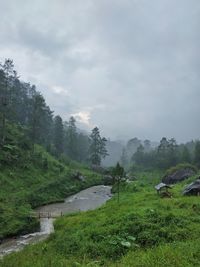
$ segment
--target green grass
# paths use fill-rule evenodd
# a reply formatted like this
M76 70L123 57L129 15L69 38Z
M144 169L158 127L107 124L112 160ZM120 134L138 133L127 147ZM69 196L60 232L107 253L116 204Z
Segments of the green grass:
M165 266L170 267L200 267L200 239L197 239L193 241L181 242L176 242L169 244L161 245L155 248L149 249L145 251L141 250L134 252L130 252L118 263L112 264L108 267L123 267L121 266L128 267L161 267Z
M117 203L117 197L115 196L99 209L92 211L65 216L55 221L55 231L46 241L27 247L22 251L5 257L0 266L7 267L54 267L82 266L133 267L168 266L179 267L200 266L200 234L199 230L200 220L200 205L198 197L191 197L181 196L182 189L187 182L186 180L180 184L174 186L172 190L173 198L165 198L161 199L156 193L153 187L161 178L161 174L151 173L141 173L137 175L138 180L128 185L121 185L120 204ZM188 179L189 182L196 177Z

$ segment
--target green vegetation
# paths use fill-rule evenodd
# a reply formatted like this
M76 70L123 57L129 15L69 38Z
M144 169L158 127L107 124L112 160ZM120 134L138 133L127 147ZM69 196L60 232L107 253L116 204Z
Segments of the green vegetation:
M1 201L0 208L0 238L15 234L23 233L32 230L39 226L35 219L30 219L29 215L32 208L51 202L61 201L66 197L72 194L92 185L100 183L101 177L93 173L77 164L70 166L66 166L56 160L46 152L45 152L43 148L36 146L33 161L28 162L28 167L23 170L15 166L11 171L8 167L1 171L0 176L0 197ZM87 178L85 182L78 181L72 178L73 173L78 169Z
M53 157L42 147L38 145L34 145L34 153L30 148L30 143L25 137L25 129L19 126L7 124L7 141L9 138L9 145L4 145L0 157L0 230L0 239L11 235L33 231L38 227L38 220L29 218L30 211L35 207L51 202L62 201L65 197L92 185L100 183L102 177L90 171L84 166L72 161L68 161L68 165L64 164ZM87 178L85 182L82 182L72 178L73 174L78 170Z
M34 245L26 247L24 251L7 256L2 262L0 266L7 267L45 267L53 266L57 267L72 266L107 266L112 267L116 266L121 267L171 266L175 267L182 266L186 267L193 266L198 266L200 259L200 249L199 245L200 239L199 227L200 219L200 207L198 197L185 197L181 194L183 186L195 177L174 186L172 190L173 198L160 198L156 193L153 187L161 178L161 173L141 173L137 174L138 180L128 184L124 183L120 186L121 192L120 202L118 205L116 196L100 208L94 211L69 215L58 219L55 223L55 232L44 242Z

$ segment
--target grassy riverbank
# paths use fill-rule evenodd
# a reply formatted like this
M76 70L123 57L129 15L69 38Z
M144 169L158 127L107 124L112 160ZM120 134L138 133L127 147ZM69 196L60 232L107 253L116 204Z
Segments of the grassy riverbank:
M79 164L71 162L68 166L63 164L50 155L41 146L36 146L35 151L30 160L26 159L25 164L22 169L22 165L13 167L10 166L2 168L0 175L0 239L17 234L33 231L38 228L38 221L35 219L30 219L29 215L32 208L48 203L61 201L68 196L92 185L99 184L101 180L101 176L94 173ZM73 173L78 170L86 177L86 181L84 183L73 178Z
M161 199L156 193L153 186L159 179L160 175L153 173L142 173L138 176L138 180L130 184L121 187L120 202L118 205L116 196L100 208L94 211L90 211L67 216L58 219L55 223L55 233L51 235L47 241L27 247L22 252L7 256L0 265L4 267L48 267L53 266L58 267L79 266L136 267L165 266L182 267L197 266L200 259L200 249L199 245L200 239L199 227L200 223L200 206L198 197L186 197L181 195L182 188L187 181L175 186L172 188L173 198L169 199L167 198Z

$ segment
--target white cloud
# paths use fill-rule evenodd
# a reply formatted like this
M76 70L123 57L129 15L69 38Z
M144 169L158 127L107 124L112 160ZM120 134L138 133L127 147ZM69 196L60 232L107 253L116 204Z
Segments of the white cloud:
M91 115L89 111L80 111L78 112L70 115L73 116L76 120L78 122L84 124L90 128L94 127L93 126L91 123Z

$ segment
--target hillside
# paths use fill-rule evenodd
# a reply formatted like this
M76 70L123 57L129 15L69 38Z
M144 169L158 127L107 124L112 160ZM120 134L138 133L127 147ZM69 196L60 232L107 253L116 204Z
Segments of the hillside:
M81 266L91 266L95 267L106 266L112 267L116 266L121 267L141 267L166 266L181 267L198 266L200 259L200 246L199 248L200 236L199 232L200 214L199 201L198 197L186 197L181 195L183 186L195 178L194 177L173 187L172 192L173 198L160 198L152 186L160 180L161 174L157 173L137 173L138 180L126 185L121 185L120 204L115 196L103 206L97 210L65 216L55 221L55 233L51 235L47 241L27 247L22 252L10 255L1 262L1 267L34 267L38 266L42 267Z
M39 224L37 220L29 217L32 208L51 202L61 201L67 196L79 191L84 188L100 183L101 177L80 164L79 164L70 160L67 165L59 161L52 156L42 147L38 145L34 145L34 151L32 151L30 144L25 135L25 129L19 126L9 123L8 132L9 145L4 146L0 156L0 239L10 236L35 230ZM78 171L87 179L83 182L82 182L73 178L73 174Z

